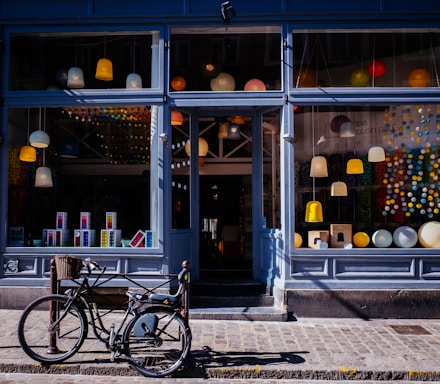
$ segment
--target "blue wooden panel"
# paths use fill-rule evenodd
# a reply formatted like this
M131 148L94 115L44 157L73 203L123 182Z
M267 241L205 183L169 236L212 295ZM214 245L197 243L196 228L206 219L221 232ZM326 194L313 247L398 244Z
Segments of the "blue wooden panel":
M313 259L293 259L291 266L292 269L290 274L296 278L301 277L328 277L329 275L328 263L330 262L325 258L321 259L315 258Z
M417 13L420 12L426 12L431 13L440 12L440 2L437 0L425 0L421 1L407 0L383 0L384 4L384 10L388 11L409 12Z
M64 1L44 0L0 0L0 16L4 15L10 18L14 18L38 16L42 16L50 18L52 17L75 16L84 16L88 14L88 10L89 8L87 0L68 0Z
M230 3L235 9L237 16L244 15L271 14L278 14L282 12L282 7L283 1L279 0L230 0ZM192 0L190 3L190 14L202 14L209 15L216 14L221 15L221 4L223 0L216 1L196 0Z
M95 0L93 7L93 14L99 16L113 15L116 16L125 16L129 15L136 16L148 17L156 15L180 15L184 14L184 1L180 0L168 0L164 1L150 0L132 0L128 1L112 0Z
M316 15L321 15L324 13L329 13L334 15L336 13L342 13L346 14L352 12L359 12L363 13L368 12L379 12L381 0L356 1L350 0L341 0L337 1L319 0L307 1L289 0L287 4L287 11L298 14L299 13L312 13Z
M415 277L415 259L395 259L397 260L389 259L370 259L360 258L358 259L352 259L344 260L346 259L335 260L335 277L353 277L362 278L370 277L368 278L385 277L389 278L400 277Z
M425 278L439 278L440 276L440 259L437 259L433 260L423 260L422 263L422 277Z

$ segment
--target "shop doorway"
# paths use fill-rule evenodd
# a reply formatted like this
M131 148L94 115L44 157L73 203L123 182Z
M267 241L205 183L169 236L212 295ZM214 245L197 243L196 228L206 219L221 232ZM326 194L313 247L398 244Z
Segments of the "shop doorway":
M247 175L201 175L199 184L200 188L200 222L202 223L200 241L200 275L201 279L243 280L252 279L252 192L251 177Z

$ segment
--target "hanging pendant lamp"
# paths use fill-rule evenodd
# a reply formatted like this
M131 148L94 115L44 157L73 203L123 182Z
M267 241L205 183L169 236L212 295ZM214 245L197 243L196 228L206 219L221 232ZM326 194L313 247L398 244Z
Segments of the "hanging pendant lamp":
M237 124L233 123L228 125L228 136L227 138L231 140L238 140L241 138L240 131L240 126Z
M221 139L227 139L228 137L228 131L229 123L227 122L223 122L219 125L218 138Z
M142 79L140 75L136 73L135 69L136 61L136 43L135 38L134 36L133 47L133 73L129 74L126 79L126 88L129 89L138 89L142 88Z
M67 87L72 88L77 88L75 89L84 88L85 86L84 75L82 69L78 67L71 67L68 72L67 81Z
M347 162L346 173L349 174L362 174L364 173L364 169L362 160L358 158L353 158L355 159L351 159Z
M113 67L112 62L108 59L106 57L106 39L105 37L104 44L104 58L99 59L97 63L96 71L95 76L96 79L105 81L109 81L113 80Z
M351 121L347 121L349 122L343 122L340 126L340 137L354 137L355 135L353 124Z
M327 161L325 157L323 156L314 156L311 161L310 172L310 177L328 177L328 172Z
M368 161L371 162L380 162L385 161L386 156L385 155L385 151L383 147L375 146L373 147L371 147L368 152Z
M180 125L184 124L183 123L184 118L182 113L181 112L176 110L172 110L171 113L171 125L175 126Z
M305 221L308 222L323 222L323 215L322 204L318 201L308 201L306 205L306 210Z
M345 182L337 181L338 182L333 182L331 186L331 196L347 196L348 194L347 186Z
M45 131L41 130L41 109L40 107L39 118L39 129L31 133L29 137L29 142L31 146L38 148L46 148L49 146L50 142L50 138L48 134Z
M49 188L53 187L52 173L51 172L50 168L43 166L42 167L38 167L36 171L35 182L35 187L44 188Z

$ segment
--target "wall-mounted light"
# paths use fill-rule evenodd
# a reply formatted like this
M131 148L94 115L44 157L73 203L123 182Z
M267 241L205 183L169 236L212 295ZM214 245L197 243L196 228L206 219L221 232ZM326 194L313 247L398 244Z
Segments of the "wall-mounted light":
M236 15L236 13L234 7L229 3L231 2L227 1L221 4L221 12L223 20L225 23L229 23L232 17Z

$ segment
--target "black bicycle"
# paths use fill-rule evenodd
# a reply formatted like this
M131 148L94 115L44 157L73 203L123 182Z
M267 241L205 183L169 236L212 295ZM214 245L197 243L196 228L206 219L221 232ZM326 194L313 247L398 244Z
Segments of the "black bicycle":
M96 338L105 344L111 355L112 360L118 359L126 361L141 374L148 377L163 377L171 374L181 367L190 351L192 336L188 321L189 299L188 289L189 283L189 263L185 261L182 265L182 271L177 275L169 275L167 282L178 279L178 289L175 295L154 292L164 284L152 288L143 288L148 292L140 293L127 290L128 301L124 310L107 309L99 308L95 299L100 297L94 289L118 276L122 276L140 286L127 275L114 275L103 279L105 269L90 260L82 261L88 272L78 279L74 279L78 287L68 289L64 294L51 294L36 299L25 308L19 320L18 329L19 342L25 353L33 359L44 364L59 363L71 357L78 352L88 334L88 325L90 324ZM92 283L89 278L91 274L96 277ZM98 270L98 274L91 272Z

